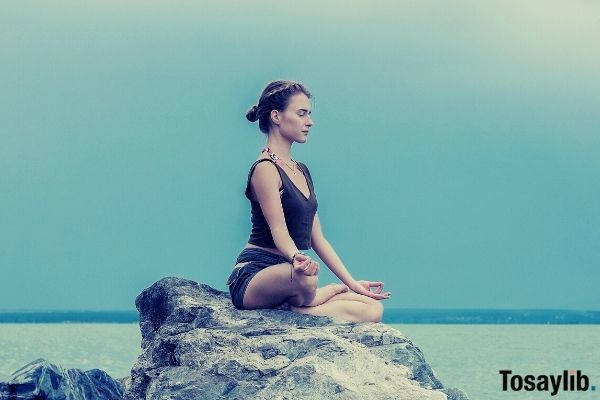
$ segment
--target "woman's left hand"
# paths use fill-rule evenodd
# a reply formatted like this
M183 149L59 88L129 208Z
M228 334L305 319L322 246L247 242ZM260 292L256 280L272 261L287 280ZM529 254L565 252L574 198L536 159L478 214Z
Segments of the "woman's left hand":
M361 280L359 281L355 281L354 284L349 286L350 289L359 294L365 295L373 298L378 300L387 299L391 296L391 293L389 292L382 293L384 283L379 281L373 281ZM372 287L376 288L374 292L370 290Z

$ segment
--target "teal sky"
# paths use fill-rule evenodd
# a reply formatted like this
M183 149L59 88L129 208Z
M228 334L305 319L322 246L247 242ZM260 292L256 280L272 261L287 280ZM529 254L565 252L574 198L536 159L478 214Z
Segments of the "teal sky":
M136 294L164 276L182 276L226 291L225 280L250 231L250 206L243 194L248 169L266 139L244 116L268 81L281 78L301 80L313 91L313 128L307 144L293 146L293 156L309 166L315 185L323 231L356 279L381 280L392 294L385 307L600 309L600 73L600 3L593 1L538 1L274 2L18 1L4 1L0 18L0 280L0 309L133 309ZM320 283L334 282L332 273L322 263Z

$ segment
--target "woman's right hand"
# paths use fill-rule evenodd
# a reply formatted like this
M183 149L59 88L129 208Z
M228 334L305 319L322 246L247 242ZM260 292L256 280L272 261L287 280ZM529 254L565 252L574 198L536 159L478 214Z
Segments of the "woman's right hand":
M319 264L308 256L303 254L297 254L295 258L294 257L293 268L295 273L301 273L308 276L317 275L319 270Z

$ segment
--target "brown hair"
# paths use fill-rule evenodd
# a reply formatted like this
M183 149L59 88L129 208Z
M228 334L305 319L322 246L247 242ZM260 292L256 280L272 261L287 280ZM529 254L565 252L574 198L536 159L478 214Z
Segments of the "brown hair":
M251 122L259 121L259 129L264 133L268 133L271 125L270 113L274 109L281 111L285 110L289 102L290 97L298 93L303 93L309 98L311 98L311 94L305 86L299 82L287 80L277 80L268 83L262 92L257 105L250 107L246 113L246 118Z

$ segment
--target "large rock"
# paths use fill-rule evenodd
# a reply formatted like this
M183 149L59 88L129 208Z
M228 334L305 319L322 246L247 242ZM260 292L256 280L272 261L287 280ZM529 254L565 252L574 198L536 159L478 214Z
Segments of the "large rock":
M102 370L96 369L85 371L77 369L65 369L40 358L31 362L13 373L7 383L0 383L0 400L93 400L117 400L123 398L123 388L121 384L113 379Z
M170 277L161 280L142 292L136 299L142 337L142 353L133 366L131 377L126 383L125 400L148 399L329 399L468 399L459 389L445 389L426 362L420 349L400 332L381 323L355 323L335 318L312 316L284 310L237 310L231 303L229 294L190 280Z

